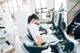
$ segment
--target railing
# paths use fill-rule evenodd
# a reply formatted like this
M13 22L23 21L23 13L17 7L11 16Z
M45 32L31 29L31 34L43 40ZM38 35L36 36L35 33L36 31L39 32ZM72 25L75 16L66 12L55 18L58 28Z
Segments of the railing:
M79 0L71 9L67 14L67 24L69 25L71 22L68 23L68 16L71 11L72 13L72 11L80 2Z
M69 14L80 2L80 1L76 3L73 7L68 13Z

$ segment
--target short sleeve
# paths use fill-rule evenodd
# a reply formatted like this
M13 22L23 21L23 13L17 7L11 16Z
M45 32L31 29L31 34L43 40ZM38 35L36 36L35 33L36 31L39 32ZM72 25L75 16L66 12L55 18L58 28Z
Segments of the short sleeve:
M31 24L28 28L32 36L35 41L36 43L37 41L36 36L39 35L38 27L37 26L32 24L32 26Z

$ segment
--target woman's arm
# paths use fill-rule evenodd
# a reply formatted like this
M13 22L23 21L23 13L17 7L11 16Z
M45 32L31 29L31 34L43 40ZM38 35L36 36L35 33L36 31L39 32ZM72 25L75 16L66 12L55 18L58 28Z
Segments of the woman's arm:
M43 39L41 35L38 35L36 36L37 42L36 44L39 46L41 45L42 42L43 44Z

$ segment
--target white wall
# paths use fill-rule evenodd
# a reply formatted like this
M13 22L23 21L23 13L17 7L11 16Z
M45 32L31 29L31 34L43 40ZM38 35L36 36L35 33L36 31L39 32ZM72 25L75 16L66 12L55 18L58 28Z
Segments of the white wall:
M16 23L18 34L20 37L23 37L27 35L27 17L28 19L27 14L26 12L17 12L19 13L15 13L14 15L16 22Z
M32 13L36 13L35 12L34 0L25 0L25 2L23 2L24 8L24 9L27 13L29 15L34 14Z
M50 9L54 8L54 0L47 0L47 5L49 10Z

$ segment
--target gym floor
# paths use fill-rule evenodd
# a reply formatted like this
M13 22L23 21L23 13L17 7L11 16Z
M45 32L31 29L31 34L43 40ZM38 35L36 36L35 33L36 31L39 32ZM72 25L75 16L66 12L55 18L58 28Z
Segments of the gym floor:
M12 44L14 45L15 49L14 53L25 53L21 47L23 43L23 42L27 42L26 38L22 37L24 38L19 38L19 36L9 35L8 36L8 41ZM80 51L80 44L76 45L78 46L77 51L77 53L80 53L79 49ZM51 53L50 50L50 48L48 49L44 52L43 53L47 52L46 53L48 52L49 53Z

